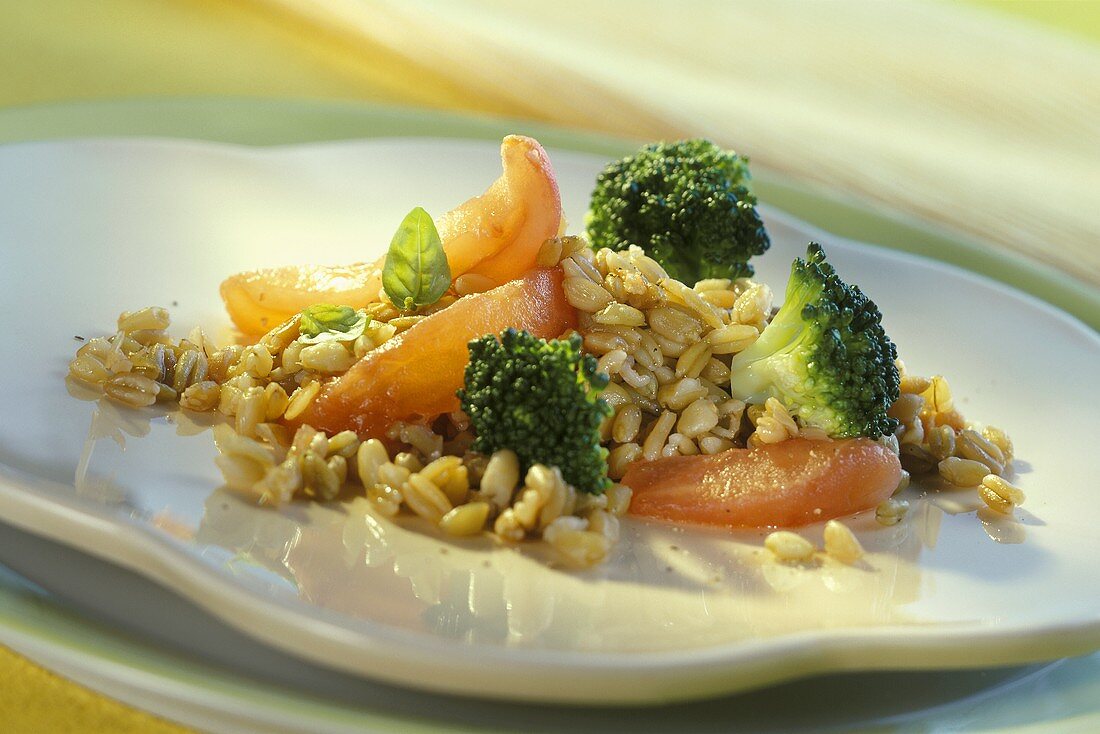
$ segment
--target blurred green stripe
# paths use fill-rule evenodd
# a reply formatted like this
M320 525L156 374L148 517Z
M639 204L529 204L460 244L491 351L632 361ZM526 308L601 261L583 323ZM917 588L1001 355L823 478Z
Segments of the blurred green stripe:
M1036 22L1049 28L1094 42L1100 43L1100 3L1095 0L965 0L970 4L997 11L1001 13Z

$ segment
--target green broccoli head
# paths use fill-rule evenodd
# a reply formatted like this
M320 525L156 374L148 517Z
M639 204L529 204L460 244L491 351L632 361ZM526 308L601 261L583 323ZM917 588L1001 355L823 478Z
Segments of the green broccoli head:
M470 360L465 372L465 387L456 393L476 435L473 449L486 455L500 449L511 449L518 455L524 471L536 463L558 467L566 481L580 491L599 494L610 484L607 474L607 450L600 446L600 424L611 412L609 405L599 396L608 383L608 375L597 372L595 357L581 353L581 338L575 335L566 340L543 340L526 332L508 328L500 336L488 335L469 343Z
M899 375L896 366L896 348L881 327L881 315L876 305L857 287L842 282L817 243L809 243L806 260L794 260L783 305L755 343L734 357L731 369L731 393L753 404L774 396L806 425L819 427L835 438L863 436L874 438L893 433L899 422L886 413L899 394Z
M746 158L704 139L646 145L633 155L610 164L598 175L586 223L593 247L623 250L635 244L660 263L671 276L689 284L704 278L736 278L754 274L749 259L766 251L770 241L756 207L757 201L745 185L750 177Z

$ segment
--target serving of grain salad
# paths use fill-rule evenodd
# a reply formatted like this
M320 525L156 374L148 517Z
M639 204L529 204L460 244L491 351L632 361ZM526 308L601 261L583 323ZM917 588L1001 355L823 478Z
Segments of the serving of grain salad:
M225 486L265 507L364 496L380 517L417 517L449 536L490 536L499 543L545 542L565 566L584 569L611 555L625 514L679 524L763 529L763 547L780 562L801 563L819 554L842 564L859 563L864 549L843 520L866 511L885 527L904 521L908 503L895 495L914 479L931 478L972 491L993 511L1010 515L1025 497L1010 481L1014 445L1002 429L968 422L958 411L945 377L909 374L867 294L842 280L816 243L794 262L784 295L754 278L750 260L767 251L768 239L750 189L746 159L702 140L653 145L610 165L597 179L585 234L566 235L556 182L546 152L531 138L510 135L502 144L503 176L485 192L435 220L418 206L402 220L385 256L376 262L339 266L283 267L233 275L221 286L226 308L239 333L230 343L216 344L200 327L173 339L168 310L152 306L120 314L115 334L86 340L69 366L69 377L134 410L155 406L220 416L213 433ZM822 551L797 531L812 523L825 523Z

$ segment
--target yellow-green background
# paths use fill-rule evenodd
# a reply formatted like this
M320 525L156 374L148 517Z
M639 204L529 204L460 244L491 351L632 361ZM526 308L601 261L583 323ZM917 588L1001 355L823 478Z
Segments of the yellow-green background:
M0 10L0 106L9 107L51 102L115 99L139 96L219 95L373 100L502 114L514 113L494 99L478 98L432 83L430 75L417 74L414 65L385 51L362 44L355 35L304 27L277 5L257 0L101 0L97 3L84 0L2 0ZM969 4L1036 22L1070 36L1100 43L1100 2L1089 0L968 0Z

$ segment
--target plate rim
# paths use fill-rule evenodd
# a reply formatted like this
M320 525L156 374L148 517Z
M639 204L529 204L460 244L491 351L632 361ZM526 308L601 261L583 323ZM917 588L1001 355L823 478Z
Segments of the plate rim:
M278 648L319 663L369 677L442 692L486 695L499 690L486 684L486 678L499 679L503 667L519 678L537 669L543 679L550 673L556 685L512 688L502 692L512 699L598 704L655 704L728 693L822 672L981 667L1032 662L1086 652L1100 647L1100 618L1041 627L1002 627L992 631L979 624L937 625L934 629L900 626L866 629L811 631L758 640L735 642L691 650L690 661L680 652L591 654L576 652L485 648L478 655L494 663L491 674L470 674L469 663L454 655L447 665L457 673L451 684L440 684L438 676L427 682L415 673L430 663L440 668L439 640L362 621L356 626L369 628L370 636L331 623L317 624L332 615L324 610L309 610L239 587L136 523L65 500L34 493L35 479L0 476L0 507L11 524L130 568L179 593L240 630ZM1025 294L1026 300L1062 318L1095 339L1088 327L1063 311ZM619 693L613 697L593 684L610 672L620 676ZM363 661L404 661L401 670L364 670ZM332 652L350 645L365 656L355 663ZM682 673L685 683L673 691L668 688L668 675ZM779 217L813 232L816 228L782 213ZM242 621L255 622L259 616L265 628L247 627ZM984 276L962 269L971 278ZM120 526L131 532L112 532ZM301 152L311 146L294 146Z
M378 625L376 639L368 639L285 603L235 584L136 524L40 495L19 484L9 469L0 475L0 507L5 523L122 566L165 586L238 630L276 648L322 665L388 683L443 693L512 700L604 706L657 705L736 693L817 674L863 671L961 669L1027 664L1084 654L1100 649L1100 611L1092 621L990 630L979 623L926 626L891 625L878 628L800 632L746 643L736 642L691 650L688 656L676 651L604 654L577 667L575 660L584 653L482 647L478 661L493 672L486 674L457 662L451 666L462 673L450 686L416 677L415 671L444 662L419 635ZM329 648L367 653L376 664L379 658L409 660L410 650L419 656L407 667L413 674L389 671L384 675L342 662L349 658L324 652ZM502 665L509 668L509 680L523 680L526 673L553 671L555 686L533 685L501 691L487 683L500 678ZM618 675L621 692L612 697L605 686L608 674ZM682 674L678 688L669 689L669 675ZM273 626L263 629L245 624L259 619ZM188 591L189 584L202 588L202 595ZM729 657L737 649L742 651L735 661ZM130 532L112 532L121 526ZM377 637L388 638L381 647ZM327 610L315 610L329 618Z

